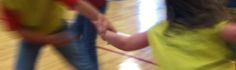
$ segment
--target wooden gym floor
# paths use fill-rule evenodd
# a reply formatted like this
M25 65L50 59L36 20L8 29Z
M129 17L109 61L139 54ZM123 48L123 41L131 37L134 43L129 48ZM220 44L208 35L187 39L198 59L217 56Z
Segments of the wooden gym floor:
M153 25L163 19L165 19L165 7L163 1L164 0L109 0L108 10L106 15L112 23L118 30L119 32L123 32L128 34L132 34L145 31ZM112 45L107 45L106 42L102 41L99 37L97 40L97 46L100 69L101 70L154 70L158 69L158 65L153 59L150 48L145 48L140 50L129 52L122 51L111 46ZM0 70L13 70L14 68L15 61L17 54L18 47L18 43L20 39L15 34L11 32L7 32L4 27L2 22L0 19ZM62 58L60 54L53 50L53 48L49 45L41 49L41 53L36 64L36 70L73 70L73 68ZM69 19L73 19L74 14L73 12L69 12L67 16L68 18Z

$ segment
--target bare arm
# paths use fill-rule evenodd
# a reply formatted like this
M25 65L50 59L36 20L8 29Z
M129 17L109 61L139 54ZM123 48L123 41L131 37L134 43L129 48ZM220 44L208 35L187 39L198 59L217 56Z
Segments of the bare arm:
M36 32L30 31L23 29L19 29L15 31L23 38L29 41L36 43L46 43L47 41L45 37L47 36L47 35Z
M101 36L109 43L118 48L122 50L129 51L136 50L144 48L148 46L147 34L146 32L142 33L138 33L130 36L126 36L120 35L116 33L109 31L106 32L106 33Z
M100 20L104 22L102 23L92 23L95 25L100 25L104 27L100 28L104 31L107 29L112 31L115 32L116 32L116 30L111 24L106 17L102 14L94 7L90 4L89 4L87 0L80 0L78 3L78 5L77 9L80 13L80 14L85 16L91 20L92 21L96 21Z
M77 10L80 11L81 14L87 17L91 20L93 21L98 20L99 17L104 15L100 14L102 13L98 13L100 12L98 11L91 5L86 1L82 0L80 0L78 3L78 5Z
M60 45L63 46L69 44L71 42L71 38L70 40L67 36L66 37L64 32L57 33L55 34L51 34L49 35L37 32L27 30L19 29L21 30L16 30L16 31L20 36L26 40L30 41L30 42L42 44L47 43L48 45L48 43L58 46L56 47L60 47Z

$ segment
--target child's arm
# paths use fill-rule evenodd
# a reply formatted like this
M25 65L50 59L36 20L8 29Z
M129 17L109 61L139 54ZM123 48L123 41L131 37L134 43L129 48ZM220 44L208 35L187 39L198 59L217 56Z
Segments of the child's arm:
M109 43L118 48L122 50L129 51L141 49L147 47L149 45L148 42L147 38L147 34L146 32L134 34L135 35L127 36L115 33L110 31L107 31L103 34L101 34L102 38L108 42Z
M98 10L91 5L85 0L58 0L61 2L70 9L74 10L78 10L79 11L81 15L83 15L87 17L91 20L93 20L93 21L98 19L100 15L101 16L104 16L100 13L98 12L100 11L96 11Z
M102 25L103 27L103 29L107 29L112 31L115 32L116 32L116 30L110 23L104 15L99 12L99 11L86 1L84 0L79 0L78 3L77 11L78 9L80 13L80 14L85 16L89 18L91 21L96 21L101 20L104 22L102 23L94 23L94 25Z
M95 21L99 19L101 15L102 16L104 15L100 13L99 14L99 10L98 12L96 8L95 8L86 1L82 0L79 0L78 3L77 9L80 13L80 14L85 16L89 18L90 20Z
M61 45L65 45L71 42L71 40L66 37L64 33L63 35L63 31L62 33L50 34L51 35L44 34L37 32L30 31L28 30L21 29L16 31L16 32L22 37L26 40L27 40L34 43L43 43L41 44L46 43L48 43L56 45L60 44Z

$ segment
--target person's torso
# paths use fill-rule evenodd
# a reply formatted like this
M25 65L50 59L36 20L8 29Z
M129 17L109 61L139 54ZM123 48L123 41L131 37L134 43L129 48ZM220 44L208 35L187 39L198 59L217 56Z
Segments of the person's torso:
M167 21L160 22L162 23L156 25L148 31L148 37L153 53L154 56L157 62L160 66L160 70L235 70L235 66L233 62L231 61L232 51L229 50L226 46L225 42L220 38L219 34L221 29L225 24L227 22L223 22L211 28L200 29L192 31L186 30L179 32L181 33L168 32L168 35L165 34L166 29L168 25Z
M57 30L58 29L64 25L62 22L63 22L63 18L65 10L64 9L64 5L58 1L58 2L54 0L3 0L4 5L10 9L17 12L18 15L21 23L23 27L39 32L46 33L50 33Z

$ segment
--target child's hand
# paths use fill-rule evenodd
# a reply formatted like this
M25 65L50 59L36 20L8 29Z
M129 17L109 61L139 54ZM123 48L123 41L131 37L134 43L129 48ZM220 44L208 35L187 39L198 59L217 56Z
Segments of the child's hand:
M108 24L110 22L108 21L103 17L105 16L101 16L95 21L93 21L94 25L95 25L97 30L99 34L101 34L105 32Z
M112 24L108 24L107 30L111 31L116 33L117 31L113 25Z
M97 30L99 34L103 34L107 31L105 30L109 30L113 32L116 32L116 30L111 24L105 17L101 15L98 20L94 21L93 22L96 27Z

